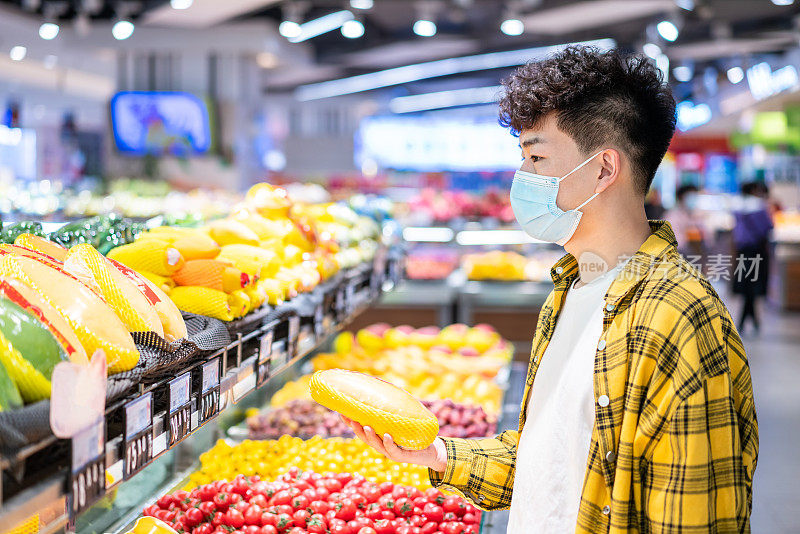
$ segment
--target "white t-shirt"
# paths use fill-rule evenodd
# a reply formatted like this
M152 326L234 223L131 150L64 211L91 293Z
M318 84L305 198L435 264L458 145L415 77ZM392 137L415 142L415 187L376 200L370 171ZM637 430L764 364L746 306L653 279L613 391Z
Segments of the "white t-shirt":
M569 288L550 342L544 353L536 375L527 410L527 418L518 445L515 477L507 534L567 533L575 530L594 421L593 371L597 345L602 332L604 297L622 266L618 266L585 285Z

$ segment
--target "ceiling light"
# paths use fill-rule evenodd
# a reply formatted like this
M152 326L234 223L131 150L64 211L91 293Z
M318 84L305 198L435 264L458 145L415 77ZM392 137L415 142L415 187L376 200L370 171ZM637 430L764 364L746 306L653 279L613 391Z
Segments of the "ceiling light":
M280 23L278 30L281 35L288 39L298 38L301 33L301 28L299 23L293 21L285 20Z
M112 34L115 39L120 40L125 40L132 36L134 32L135 27L133 23L127 20L120 20L114 24L112 28Z
M54 55L48 55L44 57L43 64L46 70L52 70L56 66L58 61L58 57Z
M304 85L297 88L295 95L301 102L361 92L416 81L455 74L515 66L548 56L562 50L571 45L592 46L602 51L613 49L616 43L613 39L602 39L590 41L564 44L458 57L415 64L344 78Z
M421 19L415 22L413 26L413 31L416 35L424 37L430 37L435 35L437 31L437 27L434 21Z
M683 9L688 11L692 11L695 7L695 3L694 0L675 0L675 4L679 7Z
M355 19L353 13L347 10L337 11L307 22L299 26L300 30L299 34L293 37L287 37L290 42L295 43L302 42L342 27L345 22Z
M524 31L524 25L522 21L518 19L514 18L510 18L505 20L501 23L500 28L501 32L507 35L512 36L516 36L521 35Z
M367 10L372 8L374 4L373 0L350 0L350 6L355 9Z
M341 27L341 32L343 36L347 38L352 39L358 38L364 35L365 29L363 23L357 20L350 20L344 22Z
M794 0L772 0L772 4L779 6L786 6L794 4Z
M667 55L662 53L655 58L656 65L658 69L662 71L665 83L669 78L669 59Z
M11 48L9 55L10 59L14 61L21 61L25 58L27 53L27 48L24 46L18 45Z
M673 42L678 38L679 32L678 28L674 23L670 21L665 20L658 23L656 27L658 32L661 37L668 41Z
M644 53L649 57L655 60L662 52L661 48L657 45L653 43L645 43L642 48Z
M40 25L39 31L39 35L42 39L47 40L52 40L58 35L59 31L59 25L51 22L45 22Z
M483 87L451 90L392 98L389 103L390 110L394 113L406 113L459 106L485 104L498 101L501 92L502 86Z
M691 67L683 65L673 68L673 74L676 80L680 82L687 82L691 80L693 76L693 71Z
M744 70L740 67L731 67L733 68L728 69L727 73L727 77L729 81L733 84L737 84L741 82L744 78Z
M189 8L193 5L193 0L170 0L170 5L173 9L180 10L184 10Z

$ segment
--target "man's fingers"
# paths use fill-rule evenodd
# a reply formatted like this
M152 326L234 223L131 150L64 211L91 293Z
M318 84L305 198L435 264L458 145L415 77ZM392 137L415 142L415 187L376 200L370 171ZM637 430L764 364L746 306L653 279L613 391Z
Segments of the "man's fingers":
M372 428L367 426L368 427L364 427L364 431L366 438L367 443L379 452L385 456L389 457L381 439L380 439Z

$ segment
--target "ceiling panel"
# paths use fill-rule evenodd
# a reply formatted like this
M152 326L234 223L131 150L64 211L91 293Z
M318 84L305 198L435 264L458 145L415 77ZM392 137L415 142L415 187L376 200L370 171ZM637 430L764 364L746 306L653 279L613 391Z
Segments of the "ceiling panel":
M145 24L191 28L206 28L249 13L277 4L281 0L195 0L189 9L181 10L174 10L168 3L145 13L142 18Z

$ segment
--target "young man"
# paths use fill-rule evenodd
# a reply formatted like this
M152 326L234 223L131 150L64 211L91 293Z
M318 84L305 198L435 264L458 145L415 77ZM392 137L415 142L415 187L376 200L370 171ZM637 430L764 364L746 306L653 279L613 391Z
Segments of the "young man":
M544 61L519 68L506 82L500 122L518 132L524 160L511 188L512 207L521 226L533 237L563 244L568 253L551 270L555 287L539 314L518 431L507 431L495 438L474 440L439 438L424 451L407 451L396 446L389 435L380 438L370 429L347 420L360 438L393 460L429 466L432 485L452 487L486 510L510 508L509 533L615 532L749 532L752 480L757 458L757 427L748 362L728 312L708 282L677 253L675 238L667 222L646 220L643 204L646 193L674 132L675 103L660 74L645 57L622 58L618 53L572 47Z

